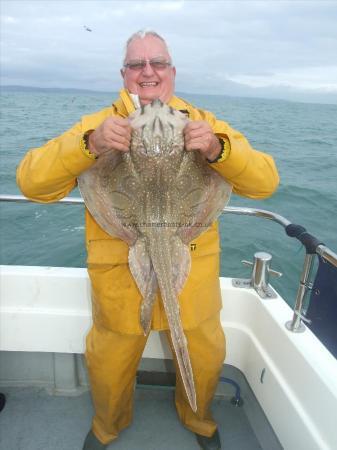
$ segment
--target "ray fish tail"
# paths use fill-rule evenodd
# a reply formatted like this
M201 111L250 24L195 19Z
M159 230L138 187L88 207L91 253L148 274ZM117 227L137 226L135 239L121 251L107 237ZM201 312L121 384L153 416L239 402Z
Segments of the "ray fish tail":
M191 407L194 413L197 409L196 394L195 390L193 373L188 350L187 342L182 325L179 312L179 306L174 277L172 270L174 257L173 253L176 246L174 241L179 238L175 236L168 236L163 228L159 233L155 233L150 239L150 251L152 263L155 271L163 302L170 330L171 337L185 391Z

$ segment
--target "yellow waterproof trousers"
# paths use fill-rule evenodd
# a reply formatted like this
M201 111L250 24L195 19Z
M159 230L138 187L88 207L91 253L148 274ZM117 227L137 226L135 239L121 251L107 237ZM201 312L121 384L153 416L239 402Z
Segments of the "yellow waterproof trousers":
M134 386L136 373L147 339L145 336L116 333L94 325L87 337L86 359L88 368L95 411L92 427L93 432L102 443L106 444L117 438L121 430L129 425L132 419ZM212 417L209 408L215 392L225 356L225 339L218 313L217 315L200 324L197 328L190 330L185 330L194 377L197 401L197 413L193 412L189 405L176 363L177 376L175 402L179 417L184 425L193 432L207 436L212 436L217 426ZM172 349L169 331L166 332Z

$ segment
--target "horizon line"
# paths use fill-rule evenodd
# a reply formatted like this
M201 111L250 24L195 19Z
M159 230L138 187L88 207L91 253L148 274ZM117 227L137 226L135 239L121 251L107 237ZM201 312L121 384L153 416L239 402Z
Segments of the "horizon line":
M189 92L185 91L177 91L177 95L184 94L188 95L211 96L224 97L231 98L255 100L261 100L274 101L272 100L294 103L316 104L329 105L337 105L337 99L329 102L321 99L307 99L309 100L301 99L293 99L281 97L267 96L242 95L232 94L234 95L221 93L217 94L211 93ZM112 91L105 90L89 89L85 88L65 87L47 87L27 85L0 84L0 92L3 90L21 89L53 91L72 91L92 93L105 94L118 94L119 90L110 90Z

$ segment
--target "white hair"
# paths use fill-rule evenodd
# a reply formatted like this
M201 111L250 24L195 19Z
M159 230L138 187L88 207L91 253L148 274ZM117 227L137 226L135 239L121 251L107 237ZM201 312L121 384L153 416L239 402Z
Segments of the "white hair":
M147 36L152 36L157 38L161 40L165 45L170 56L171 61L171 57L169 49L167 44L164 38L156 32L152 30L148 29L143 29L134 33L130 36L126 42L124 55L123 64L125 64L126 60L126 56L128 48L128 47L133 40L138 39L143 39Z

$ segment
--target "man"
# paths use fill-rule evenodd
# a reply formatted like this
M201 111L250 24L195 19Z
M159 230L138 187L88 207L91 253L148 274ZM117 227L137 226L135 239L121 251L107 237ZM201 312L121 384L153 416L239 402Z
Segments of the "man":
M175 70L166 44L162 37L153 32L137 32L128 40L122 75L125 88L112 106L92 115L86 116L70 130L41 147L28 152L18 168L17 179L22 192L29 198L43 202L56 201L67 195L76 184L76 178L93 164L105 152L128 152L130 147L131 129L127 118L135 109L137 98L142 106L157 98L188 115L191 120L184 129L185 151L199 151L214 170L219 172L233 187L234 192L252 198L265 198L273 193L278 183L278 176L272 157L252 149L244 137L208 112L197 109L185 101L174 96ZM139 320L141 296L127 265L128 249L127 244L104 233L86 209L86 241L88 253L88 269L92 285L93 299L93 326L87 338L86 357L95 409L95 416L83 448L87 450L105 449L131 421L134 379L139 361L146 343ZM217 224L213 224L210 229L197 238L191 245L192 268L188 279L179 297L181 317L188 344L195 381L197 400L197 412L193 412L186 397L180 376L177 369L176 404L179 417L185 426L195 433L200 447L207 450L221 449L219 433L209 410L225 356L225 340L219 317L221 306L219 283L219 238ZM151 329L169 330L160 296L158 295L154 306Z

